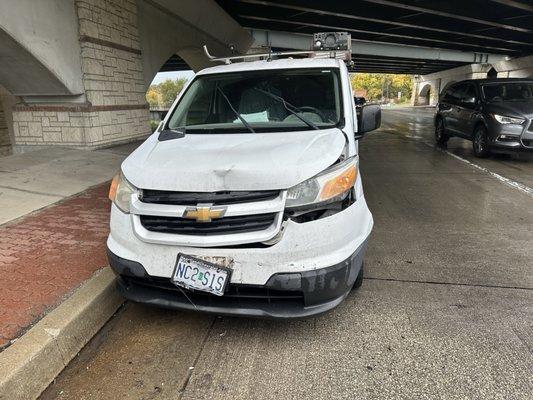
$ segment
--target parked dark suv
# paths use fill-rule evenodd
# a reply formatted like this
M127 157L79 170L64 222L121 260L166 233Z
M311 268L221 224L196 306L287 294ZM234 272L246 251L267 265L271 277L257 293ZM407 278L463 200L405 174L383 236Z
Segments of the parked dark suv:
M533 151L533 79L520 79L508 78L500 79L468 80L452 84L442 94L438 104L435 119L435 137L438 144L444 145L453 136L464 138L472 141L475 155L479 157L487 157L491 151L498 152Z

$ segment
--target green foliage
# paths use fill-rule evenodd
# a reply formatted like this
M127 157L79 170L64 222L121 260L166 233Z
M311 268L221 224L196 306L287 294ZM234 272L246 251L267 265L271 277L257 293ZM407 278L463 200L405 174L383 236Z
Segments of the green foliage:
M398 103L398 92L402 93L401 94L400 102L404 102L410 100L413 84L413 78L411 75L399 74L387 74L365 73L355 73L350 76L352 86L354 91L361 90L365 90L367 100L376 101L386 98L384 100L393 99Z
M187 83L187 79L183 78L172 80L168 79L156 85L151 85L147 92L146 97L147 101L151 108L169 108L186 83Z

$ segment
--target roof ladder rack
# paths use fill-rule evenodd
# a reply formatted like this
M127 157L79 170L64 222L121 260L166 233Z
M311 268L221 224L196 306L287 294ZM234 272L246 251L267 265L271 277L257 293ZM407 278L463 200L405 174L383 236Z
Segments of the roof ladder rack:
M303 51L286 51L262 53L241 55L225 57L216 57L210 54L205 44L203 47L204 53L210 61L217 62L222 62L225 64L230 64L235 61L246 61L252 59L262 59L270 61L275 57L277 58L282 57L303 56L305 55L312 58L332 58L345 60L346 62L351 63L351 35L345 32L328 32L324 33L314 33L312 45L313 50Z

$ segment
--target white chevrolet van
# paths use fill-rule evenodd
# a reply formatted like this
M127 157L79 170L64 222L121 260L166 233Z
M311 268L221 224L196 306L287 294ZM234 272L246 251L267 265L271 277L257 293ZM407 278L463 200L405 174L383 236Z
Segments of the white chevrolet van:
M285 59L232 63L201 70L182 92L158 130L123 162L120 173L113 181L110 193L112 204L108 250L110 264L118 277L118 288L127 299L168 308L196 310L226 315L240 315L285 318L303 317L324 312L337 306L353 288L362 285L363 258L374 221L365 201L359 167L358 140L364 133L379 127L381 117L379 106L355 107L347 68L341 59L316 58Z

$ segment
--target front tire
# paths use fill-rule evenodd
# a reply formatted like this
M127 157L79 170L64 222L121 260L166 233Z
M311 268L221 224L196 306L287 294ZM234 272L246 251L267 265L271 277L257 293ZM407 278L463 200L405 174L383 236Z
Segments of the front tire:
M436 121L435 128L435 139L437 144L441 146L442 146L446 145L449 139L449 136L446 131L442 118L438 118Z
M487 130L484 125L478 125L475 130L474 134L473 143L473 149L475 156L481 158L485 158L490 155L489 140Z

